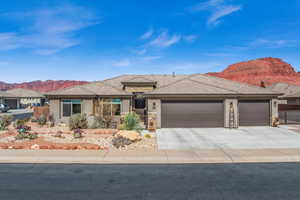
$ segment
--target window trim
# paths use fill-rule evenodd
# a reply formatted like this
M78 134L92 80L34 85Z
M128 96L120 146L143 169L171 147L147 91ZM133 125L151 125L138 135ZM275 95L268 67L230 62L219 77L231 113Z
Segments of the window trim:
M100 102L102 102L102 111L101 115L104 116L103 109L105 104L106 105L110 105L110 116L121 116L122 106L122 100L119 98L112 98L110 99L102 99L104 100ZM117 115L113 114L113 105L120 105L120 111L119 115ZM119 100L119 102L115 102L113 101L114 99Z
M70 117L74 114L73 111L73 107L72 105L75 104L80 104L80 114L82 113L83 107L82 100L80 99L61 99L61 117L64 118ZM68 104L71 105L71 110L70 112L71 112L70 116L64 116L64 104ZM76 100L81 102L79 103L73 103L72 100ZM71 101L69 102L63 102L65 101Z

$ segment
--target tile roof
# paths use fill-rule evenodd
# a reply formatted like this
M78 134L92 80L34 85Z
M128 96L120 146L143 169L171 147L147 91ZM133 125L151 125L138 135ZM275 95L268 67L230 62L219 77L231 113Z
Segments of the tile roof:
M212 76L201 74L195 74L180 80L174 83L161 87L156 90L152 91L151 94L259 94L273 95L277 94L269 89L268 89L241 83L220 78Z
M7 97L16 97L14 96L13 95L8 93L5 91L0 91L0 98Z
M28 98L33 97L40 98L44 98L43 94L42 94L39 92L32 90L21 88L14 88L16 89L7 90L6 92L9 96L7 97L19 97Z
M124 75L120 76L109 79L102 81L94 82L89 84L77 86L56 91L47 94L48 96L55 95L61 95L65 96L70 95L87 95L91 96L112 95L130 95L132 94L121 89L123 88L122 82L157 82L157 88L153 91L148 93L149 95L154 94L250 94L279 95L278 92L275 92L267 88L262 88L255 86L250 85L228 80L212 76L200 74L194 74L190 75Z
M275 92L280 92L285 94L280 97L300 97L300 86L296 85L294 85L286 83L278 83L274 84L268 87L270 89Z
M48 96L56 96L54 95L61 96L76 96L80 95L85 96L95 96L100 95L98 96L105 95L128 95L130 94L125 91L124 91L120 88L116 88L113 86L106 84L102 82L94 82L92 83L83 85L79 85L72 87L59 90L51 92L46 94Z

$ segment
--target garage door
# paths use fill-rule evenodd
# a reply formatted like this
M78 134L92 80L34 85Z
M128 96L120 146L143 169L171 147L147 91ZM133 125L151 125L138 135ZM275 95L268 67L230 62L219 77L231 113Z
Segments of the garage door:
M17 99L5 99L5 103L8 107L9 106L10 109L17 109Z
M239 101L239 122L240 126L269 126L270 124L270 112L269 101Z
M224 107L222 101L206 102L176 101L178 102L172 101L162 101L162 128L187 128L210 127L224 127Z

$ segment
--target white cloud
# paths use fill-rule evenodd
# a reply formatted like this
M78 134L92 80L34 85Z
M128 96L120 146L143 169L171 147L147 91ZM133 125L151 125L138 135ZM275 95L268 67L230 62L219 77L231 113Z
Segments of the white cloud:
M258 39L250 43L250 46L253 47L262 46L268 48L278 48L289 47L293 47L300 46L300 42L299 41L289 40L278 40L262 39Z
M180 34L169 35L167 31L163 31L153 40L149 43L152 46L161 47L165 48L173 45L179 42L180 42L181 38L182 38Z
M131 61L128 59L123 59L118 61L114 63L113 62L113 66L120 67L126 67L131 65Z
M141 40L145 40L151 38L152 34L153 36L154 31L155 30L151 29L149 30L143 34L140 38Z
M186 41L191 43L192 42L196 41L198 37L197 35L186 35L188 36L183 36L183 39Z
M242 9L242 6L238 5L231 5L226 3L225 0L208 0L208 1L201 3L197 4L193 6L188 9L190 12L209 11L211 14L207 22L208 25L216 25L220 23L220 19L233 13L238 11Z
M75 34L80 30L97 23L96 18L90 11L84 8L70 5L66 5L57 8L36 10L31 12L6 14L6 16L13 16L15 20L19 20L27 25L21 28L22 32L4 33L0 33L0 50L7 50L21 48L33 49L34 52L43 55L47 55L55 53L67 48L79 45L81 40L75 39Z
M157 60L161 58L161 56L144 56L146 57L142 57L142 60L146 61L150 61Z

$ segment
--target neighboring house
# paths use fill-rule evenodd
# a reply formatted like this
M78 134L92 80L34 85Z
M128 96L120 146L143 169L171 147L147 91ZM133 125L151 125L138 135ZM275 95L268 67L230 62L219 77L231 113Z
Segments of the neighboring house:
M13 89L5 91L5 95L3 95L3 99L2 101L6 104L12 109L26 108L26 107L34 105L43 105L45 101L45 96L42 94L36 91L20 88L15 88L17 89ZM1 92L0 95L1 97Z
M84 113L88 115L101 116L110 116L118 121L120 117L129 112L134 111L140 115L142 121L147 125L150 121L155 123L158 128L212 127L264 126L268 126L272 124L272 120L278 116L278 101L277 97L283 93L274 92L268 89L258 87L231 81L207 75L197 74L191 75L125 75L89 84L77 86L56 91L46 94L50 102L50 112L53 116L56 122L67 122L70 116L77 113Z
M4 91L0 91L0 104L3 103L5 103L5 98L9 97L11 95L9 94L8 93Z
M280 122L286 124L300 124L300 86L284 83L277 83L272 85L268 88L275 92L279 92L285 94L281 96L278 98L280 99L279 106L279 114Z

